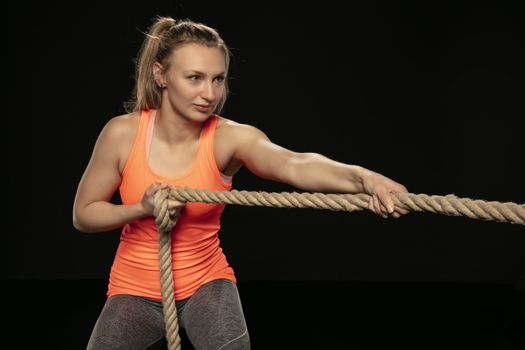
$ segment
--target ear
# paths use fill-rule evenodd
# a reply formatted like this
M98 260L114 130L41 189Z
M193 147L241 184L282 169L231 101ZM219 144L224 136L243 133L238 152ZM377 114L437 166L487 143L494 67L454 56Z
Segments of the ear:
M166 80L163 73L163 69L162 65L158 62L153 63L153 77L157 85L162 88L166 86Z

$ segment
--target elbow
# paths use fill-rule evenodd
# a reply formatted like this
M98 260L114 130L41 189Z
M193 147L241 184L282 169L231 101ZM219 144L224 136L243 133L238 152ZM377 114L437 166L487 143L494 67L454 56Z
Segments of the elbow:
M74 228L78 231L82 232L86 232L84 227L82 225L80 221L76 215L73 215L73 219L72 221Z
M78 231L82 232L87 233L91 232L85 225L81 219L79 214L76 209L74 209L73 214L72 221L74 228Z
M99 231L92 229L91 230L88 226L84 225L77 220L74 219L73 221L73 225L76 230L80 232L87 233L94 233L99 232Z

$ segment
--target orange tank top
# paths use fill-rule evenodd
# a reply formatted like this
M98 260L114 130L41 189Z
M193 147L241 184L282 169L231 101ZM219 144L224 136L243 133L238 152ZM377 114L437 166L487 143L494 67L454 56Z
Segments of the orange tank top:
M221 247L218 232L220 228L220 217L226 205L188 202L172 231L172 266L176 301L192 296L200 286L212 280L223 278L237 282L233 270L229 265ZM231 190L232 186L231 182L224 178L217 166L214 155L214 135L219 118L212 114L206 121L201 130L197 155L190 171L183 175L175 178L169 178L158 175L150 168L148 162L149 146L154 125L155 109L141 112L137 133L122 173L122 182L119 189L123 204L132 204L140 202L146 189L154 182L164 182L172 186L189 187L197 189L224 190ZM119 244L110 274L107 296L118 294L138 295L161 301L160 277L158 257L158 229L155 222L155 218L151 216L128 223L122 229Z

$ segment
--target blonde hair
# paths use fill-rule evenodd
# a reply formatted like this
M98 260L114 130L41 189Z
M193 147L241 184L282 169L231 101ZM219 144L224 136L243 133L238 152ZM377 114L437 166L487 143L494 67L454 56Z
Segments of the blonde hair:
M135 86L131 100L125 103L124 106L127 112L138 111L149 109L156 109L160 108L162 97L162 89L155 83L153 75L153 66L155 62L159 62L163 67L164 72L169 66L169 58L172 52L182 45L191 43L195 43L210 47L214 47L219 48L223 53L225 58L226 76L228 71L230 58L230 51L216 30L203 24L186 19L186 20L177 21L170 17L157 17L152 25L149 29L145 39L142 44L136 64L135 79ZM228 89L227 80L225 80L225 90L214 112L220 113L226 101L228 93Z

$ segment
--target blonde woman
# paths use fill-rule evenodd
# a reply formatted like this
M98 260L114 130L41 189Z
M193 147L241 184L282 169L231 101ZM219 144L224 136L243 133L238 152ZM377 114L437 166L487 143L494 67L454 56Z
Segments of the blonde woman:
M404 186L382 175L359 166L337 162L315 153L297 153L272 143L264 132L252 126L235 122L219 115L226 100L229 59L229 49L214 28L188 20L178 21L160 16L154 22L145 38L137 62L135 98L128 114L111 118L98 137L92 156L78 187L73 210L73 221L76 229L86 232L107 231L122 227L120 243L110 273L106 302L90 337L87 349L145 349L165 336L158 266L158 234L153 215L153 197L155 192L168 186L188 186L194 188L216 190L231 190L233 175L243 166L262 178L282 182L307 191L350 193L366 192L371 195L369 209L384 217L398 217L406 212L394 208L391 193L407 191ZM218 235L223 205L169 201L170 214L179 219L172 232L172 260L176 306L181 326L196 349L250 349L250 339L237 287L235 274L220 246ZM111 204L110 200L118 188L123 205Z

